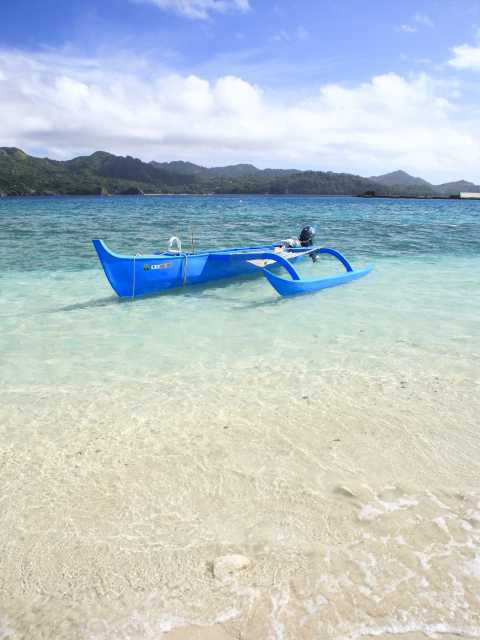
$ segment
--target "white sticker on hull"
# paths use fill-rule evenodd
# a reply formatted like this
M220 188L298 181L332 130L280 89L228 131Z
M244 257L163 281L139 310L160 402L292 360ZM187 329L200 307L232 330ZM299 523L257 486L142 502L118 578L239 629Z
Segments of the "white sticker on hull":
M151 269L152 270L165 269L172 267L172 262L165 262L167 263L153 264L150 265L147 263L144 264L144 270L147 271Z

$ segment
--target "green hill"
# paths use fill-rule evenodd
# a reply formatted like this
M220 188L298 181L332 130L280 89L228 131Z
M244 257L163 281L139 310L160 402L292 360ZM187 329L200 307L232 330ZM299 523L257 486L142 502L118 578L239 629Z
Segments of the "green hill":
M65 161L59 161L30 156L18 148L2 147L0 151L0 195L50 195L57 194L74 195L154 193L279 194L340 195L361 195L367 192L388 196L398 195L402 196L421 195L425 196L458 194L459 190L474 191L478 189L474 184L463 181L435 186L419 178L414 178L401 171L372 178L343 173L273 169L259 169L250 164L243 164L209 168L189 162L178 161L166 162L146 162L130 156L119 156L103 151Z

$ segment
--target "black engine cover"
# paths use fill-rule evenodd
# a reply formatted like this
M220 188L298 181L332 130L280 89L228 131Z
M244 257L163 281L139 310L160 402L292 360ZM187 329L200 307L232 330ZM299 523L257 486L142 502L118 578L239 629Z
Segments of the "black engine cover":
M311 226L305 226L302 230L299 236L299 240L302 247L312 246L314 242L315 234L315 228Z

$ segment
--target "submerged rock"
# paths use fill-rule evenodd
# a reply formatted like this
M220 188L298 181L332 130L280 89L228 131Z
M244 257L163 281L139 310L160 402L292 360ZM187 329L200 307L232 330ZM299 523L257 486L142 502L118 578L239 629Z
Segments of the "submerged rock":
M251 565L251 561L248 557L238 554L228 554L230 555L221 556L215 559L213 565L213 573L214 577L220 580L223 580L241 571L246 569Z

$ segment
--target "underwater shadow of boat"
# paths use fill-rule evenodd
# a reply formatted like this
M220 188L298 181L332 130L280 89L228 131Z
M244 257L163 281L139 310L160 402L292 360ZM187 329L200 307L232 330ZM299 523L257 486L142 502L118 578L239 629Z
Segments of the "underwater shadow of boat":
M130 302L130 299L122 300L115 296L111 296L103 298L95 299L54 308L41 309L28 315L35 316L52 314L86 309L98 307L106 307L106 306L122 304L125 302ZM11 314L0 315L0 318L24 318L26 313L15 313Z
M132 297L124 297L110 296L64 306L47 312L52 313L75 311L108 306L128 304L132 302L151 301L155 299L161 299L167 295L171 299L185 298L192 299L208 299L222 301L227 301L235 305L235 309L246 310L272 306L287 302L285 297L270 297L271 292L270 288L265 289L266 298L262 300L251 300L230 295L226 296L221 294L224 290L231 289L233 284L237 286L250 284L255 281L261 284L262 280L258 278L261 273L260 268L258 273L248 274L217 281L192 284L187 287L183 287Z
M99 307L103 307L116 305L131 301L128 299L120 299L115 296L110 296L108 297L95 299L63 306L53 309L44 311L44 313L58 313L81 310Z
M168 294L169 298L183 297L203 299L204 298L210 299L225 300L226 298L219 295L215 295L214 291L226 289L234 283L251 281L253 276L245 276L247 277L226 280L222 282L216 282L191 285L187 288L182 288L130 298L126 297L120 298L116 296L111 296L75 303L44 311L43 313L58 313L120 305L128 304L132 302L151 301L155 299L160 299ZM227 298L233 302L244 302L244 299L234 298Z

